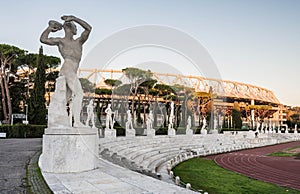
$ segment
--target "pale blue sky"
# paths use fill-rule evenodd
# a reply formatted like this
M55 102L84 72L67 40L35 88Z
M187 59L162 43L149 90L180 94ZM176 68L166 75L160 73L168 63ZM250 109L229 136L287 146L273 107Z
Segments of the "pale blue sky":
M73 14L87 21L94 27L90 37L84 48L85 55L104 38L119 30L139 25L154 24L170 26L181 30L196 38L208 51L214 60L223 79L253 84L272 90L282 103L289 105L300 105L300 92L299 85L300 63L300 0L254 0L250 1L234 0L207 1L197 0L167 0L163 1L155 0L147 0L128 1L124 0L90 1L61 1L55 0L49 1L33 0L23 1L11 0L0 2L0 21L1 25L0 42L14 45L32 52L37 52L40 45L39 36L47 25L48 20L52 19L59 20L60 16L66 14ZM54 47L44 46L45 53L60 56Z

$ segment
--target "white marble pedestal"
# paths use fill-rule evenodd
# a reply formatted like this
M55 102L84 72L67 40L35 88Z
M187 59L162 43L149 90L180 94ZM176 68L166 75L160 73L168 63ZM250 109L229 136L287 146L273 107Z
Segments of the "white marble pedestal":
M201 129L201 134L203 135L207 135L207 130L205 129Z
M169 128L168 131L168 136L175 136L176 134L176 132L174 128Z
M125 136L128 137L135 137L136 133L136 130L134 129L126 129Z
M39 165L42 171L46 172L57 173L61 173L80 172L85 171L92 170L96 168L97 156L97 129L91 128L72 128L58 129L46 128L43 137L43 143L42 154L39 161Z
M116 129L107 129L107 127L104 131L104 138L113 139L117 138L116 137Z
M256 136L255 135L256 131L249 130L248 134L247 135L248 138L254 139Z
M189 136L193 136L193 130L191 129L186 129L186 135Z
M146 129L146 135L149 137L154 137L155 135L155 129Z

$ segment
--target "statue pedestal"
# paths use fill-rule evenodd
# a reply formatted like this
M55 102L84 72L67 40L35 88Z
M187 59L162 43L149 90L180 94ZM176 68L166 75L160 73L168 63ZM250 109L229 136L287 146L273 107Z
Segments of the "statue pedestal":
M186 135L188 136L192 136L193 134L193 130L191 129L186 129Z
M218 130L214 129L209 132L212 134L218 134Z
M116 130L114 129L107 129L107 127L104 131L104 138L111 138L115 139L116 137Z
M207 135L207 130L205 129L201 129L201 134L203 135Z
M175 136L176 134L176 133L175 129L171 128L169 128L168 131L168 136Z
M85 171L92 170L96 168L97 155L97 130L89 128L66 128L60 129L46 128L43 137L43 141L42 154L39 161L39 165L42 171L54 173L61 173L80 172Z
M150 137L154 137L155 135L155 129L146 129L146 135Z
M252 138L250 139L254 139L256 137L255 133L257 132L255 131L249 130L251 131L248 131L247 137Z
M127 129L126 131L126 135L125 133L126 137L135 137L136 133L136 130L134 129Z

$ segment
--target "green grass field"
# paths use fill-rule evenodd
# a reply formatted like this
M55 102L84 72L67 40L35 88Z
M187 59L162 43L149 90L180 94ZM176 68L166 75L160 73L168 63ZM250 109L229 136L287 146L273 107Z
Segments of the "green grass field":
M294 157L299 155L300 153L298 152L293 152L293 150L298 149L300 148L300 146L297 146L293 147L280 151L275 152L267 155L269 156L273 156L288 157Z
M281 194L285 193L296 194L300 194L300 191L282 187L276 185L253 179L247 177L225 169L217 165L214 161L206 159L200 158L195 158L181 163L172 169L175 175L175 176L179 176L181 180L185 183L190 183L193 189L206 191L210 194Z
M277 151L279 152L275 152L267 155L269 156L273 156L288 157L292 157L298 155L294 153L290 153L283 151Z

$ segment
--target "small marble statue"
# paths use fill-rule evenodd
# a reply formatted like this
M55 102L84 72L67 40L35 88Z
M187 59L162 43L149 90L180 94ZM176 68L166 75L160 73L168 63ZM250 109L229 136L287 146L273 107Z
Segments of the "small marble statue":
M187 129L191 129L191 116L188 116L187 123Z
M146 123L147 127L146 132L147 136L155 136L155 129L153 129L153 123L154 119L153 114L151 109L150 111L147 118Z
M146 122L147 126L147 129L153 129L153 123L154 119L153 114L151 109L150 111L147 118Z
M191 116L188 116L187 123L186 131L186 135L193 135L193 130L191 128Z
M201 130L201 134L206 135L207 133L207 129L206 131L207 124L206 117L204 117L203 120L203 124Z
M125 126L126 132L126 136L135 136L136 131L135 130L133 127L132 120L132 115L130 111L131 110L127 110L127 115L126 128Z
M256 131L259 131L260 127L260 122L258 120L256 126Z
M176 134L176 132L173 125L174 119L174 103L175 102L171 101L171 105L170 109L171 107L169 120L168 131L168 135L171 136L175 136Z
M203 124L201 130L202 130L206 129L207 125L206 117L204 117L203 120Z
M174 115L174 103L175 102L171 101L171 107L169 119L169 127L167 128L172 129L173 129Z
M108 106L105 110L106 116L106 129L113 129L113 126L114 124L112 116L114 113L111 108L111 104L108 104Z
M132 116L129 109L128 111L127 109L127 117L126 128L125 126L126 130L131 129L133 129L132 122Z
M222 125L224 120L224 117L220 115L219 117L219 121L220 125Z
M213 128L215 131L218 127L218 124L216 116L214 119L214 124Z
M262 122L261 128L261 132L265 133L263 132L265 132L264 127L265 129L264 122Z
M126 130L128 130L133 129L132 118L132 116L130 110L127 110L127 117L126 128L125 126Z
M74 117L74 122L73 127L85 127L80 120L80 114L82 107L83 92L77 73L81 59L82 55L82 46L87 40L91 31L92 27L86 22L74 16L62 16L61 19L64 20L64 24L60 24L59 22L55 21L49 21L48 26L41 35L40 40L42 43L53 46L57 46L64 60L63 64L59 73L59 76L64 78L67 86L66 91L66 96L67 102L70 106L72 110L70 117ZM58 31L64 29L65 33L65 37L49 37L49 33ZM77 33L77 28L75 24L76 23L80 25L85 29L79 37L74 39L74 37ZM49 115L50 118L54 115ZM63 105L65 108L66 110L66 105ZM63 95L61 98L65 98ZM47 123L51 125L52 123Z
M116 130L113 128L114 124L114 119L113 114L114 116L115 112L113 112L111 108L111 104L108 104L107 108L105 109L106 117L106 127L104 131L104 137L106 138L110 138L108 139L112 138L115 139L116 137Z
M95 128L94 113L93 100L90 100L90 101L87 107L87 116L88 114L86 122L86 126L90 126L89 125L90 120L92 123L92 128Z

